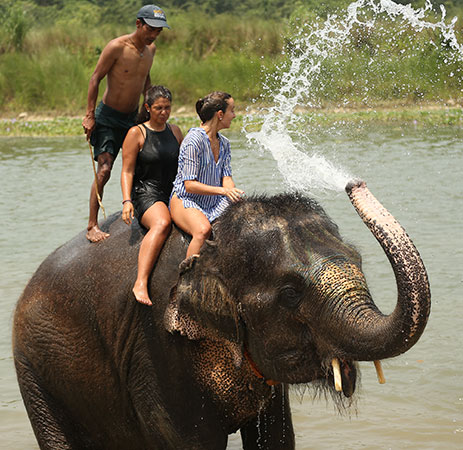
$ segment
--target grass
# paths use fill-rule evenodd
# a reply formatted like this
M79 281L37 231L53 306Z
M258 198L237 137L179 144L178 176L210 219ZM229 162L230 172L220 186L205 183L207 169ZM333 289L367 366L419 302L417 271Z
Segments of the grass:
M328 127L338 124L390 124L413 125L417 127L458 126L463 126L463 110L459 106L447 107L437 105L424 108L411 107L367 109L361 110L342 110L322 109L296 113L301 115L300 126L304 126L305 121L313 125L319 125ZM0 137L10 137L32 136L39 137L62 136L84 136L80 117L60 117L51 118L29 117L15 118L6 118L0 119ZM173 111L171 122L177 124L185 134L190 128L199 124L197 117L192 114L177 114ZM238 114L230 129L231 132L238 132L242 129L246 114ZM251 126L254 130L259 128L261 121L255 112Z
M309 105L314 109L304 114L309 122L332 123L337 121L404 122L448 125L462 123L458 108L446 107L463 103L463 64L439 33L433 30L418 31L399 23L378 19L374 28L357 26L340 49L318 59L305 58L299 72L305 76L319 61L320 71L298 89L304 93L300 106ZM254 101L268 103L284 75L282 67L307 50L299 45L293 34L302 33L288 22L268 20L264 18L236 17L224 14L215 16L192 10L187 13L170 14L168 19L173 29L163 32L157 42L158 49L151 73L152 83L167 85L172 90L174 111L191 110L198 98L213 90L222 90L232 93L238 105L252 105ZM26 36L17 27L21 45L14 45L0 32L0 119L0 135L81 135L81 118L85 111L88 81L103 47L113 37L133 31L133 24L125 26L103 23L88 27L81 24L84 17L87 22L91 19L91 8L81 3L71 24L56 21L52 26L28 28ZM176 120L185 122L185 129L197 123L193 113L190 118L177 116ZM29 120L14 120L22 111L27 111ZM31 119L35 116L53 117L53 120ZM320 20L314 18L305 22L311 25ZM105 86L104 79L100 87L100 98ZM428 104L437 105L436 109L428 108ZM14 23L21 23L13 14Z
M170 15L171 30L164 31L157 41L157 52L151 72L151 79L154 84L165 84L172 91L177 104L193 105L198 98L214 90L230 91L237 101L244 101L259 95L261 91L260 79L263 67L270 71L281 58L281 51L283 44L283 29L269 20L244 18L238 22L225 15L210 17L203 13ZM0 45L0 115L24 111L36 114L46 112L67 116L80 115L85 109L88 83L102 49L114 37L133 32L133 25L116 27L100 26L92 28L76 23L72 26L59 24L50 27L30 29L20 49L14 49ZM105 88L100 85L100 96Z

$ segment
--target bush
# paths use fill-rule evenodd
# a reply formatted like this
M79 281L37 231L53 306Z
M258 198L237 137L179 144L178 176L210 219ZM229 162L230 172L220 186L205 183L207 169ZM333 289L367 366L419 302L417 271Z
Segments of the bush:
M313 0L300 1L288 22L276 14L288 14L287 6L280 10L276 7L285 3L279 0L257 1L245 15L247 2L240 3L239 15L232 7L237 2L220 3L236 12L212 15L193 5L187 12L177 9L166 12L172 30L164 30L157 42L158 49L151 72L152 82L166 84L173 92L175 106L185 105L193 106L197 98L215 89L229 91L236 99L239 106L256 98L270 99L284 76L283 66L309 50L295 38L304 34L303 24L323 26L324 20L315 14L331 11L327 6L345 4L334 0L322 5ZM136 0L84 0L71 3L66 0L36 0L35 4L24 2L10 2L0 8L2 24L0 31L0 113L11 111L41 111L81 115L85 112L88 82L103 48L112 38L134 31L134 12L145 2ZM433 31L409 29L390 22L377 20L374 28L358 27L353 29L348 41L328 57L320 60L320 73L313 75L312 84L292 86L310 106L372 105L386 101L417 102L461 98L463 69L461 61L454 57L456 52ZM315 64L306 59L300 67L301 80L306 77ZM264 4L268 7L275 6L271 18L255 15ZM203 6L208 8L219 7L219 2L206 2ZM180 8L181 1L173 0L167 3ZM105 86L104 81L100 88L100 98ZM456 24L457 32L461 32L461 25Z
M234 22L228 14L212 17L202 13L191 14L172 14L169 19L172 29L163 31L157 42L158 49L151 72L152 82L166 84L173 92L176 105L193 105L197 98L215 89L228 90L241 102L248 101L259 94L262 66L272 67L279 60L283 43L281 35L282 26L278 28L270 21L247 19ZM119 25L109 24L88 28L77 21L70 27L61 15L53 27L37 27L31 30L23 43L23 51L19 59L10 53L0 56L0 70L8 82L0 84L0 96L5 98L3 112L18 110L37 111L42 110L63 113L82 114L85 109L88 82L103 48L112 38L134 31L134 24ZM79 6L81 21L89 11L87 2ZM104 82L100 87L100 97L105 87Z
M27 18L26 20L27 11L22 3L7 2L6 5L0 7L0 22L2 25L0 29L0 53L11 51L19 51L22 49L24 40L28 29Z

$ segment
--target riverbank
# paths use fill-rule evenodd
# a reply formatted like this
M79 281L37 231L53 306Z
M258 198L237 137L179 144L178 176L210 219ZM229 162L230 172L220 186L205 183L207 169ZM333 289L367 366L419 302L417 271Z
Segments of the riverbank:
M399 107L389 108L385 107L358 109L323 109L299 111L295 113L302 116L302 123L306 122L312 125L330 126L338 124L406 124L418 127L443 126L463 126L463 109L460 105L450 106L435 105L419 107L415 105L408 107ZM83 134L82 125L82 117L73 117L45 115L36 115L23 112L12 117L5 116L0 118L0 137L16 137L27 136L31 137L58 136L78 136ZM172 113L171 122L177 124L185 133L190 128L198 125L198 120L194 112L182 107ZM259 115L264 114L258 110L243 111L237 113L236 119L232 122L231 131L237 131L241 130L246 116L253 115L255 119L252 124L252 128L258 128L260 123Z

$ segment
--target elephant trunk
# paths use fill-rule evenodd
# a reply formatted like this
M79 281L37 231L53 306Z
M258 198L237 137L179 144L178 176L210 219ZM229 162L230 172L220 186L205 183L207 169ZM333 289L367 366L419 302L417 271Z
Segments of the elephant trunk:
M415 344L424 330L430 311L430 289L427 274L419 253L403 228L369 191L364 182L350 182L346 187L349 198L362 219L383 248L391 264L396 279L398 294L397 304L393 312L388 316L383 315L376 307L367 294L363 306L360 302L354 307L350 304L349 311L344 310L344 315L348 316L342 336L337 335L341 341L339 345L347 357L357 360L370 361L393 357L405 352Z

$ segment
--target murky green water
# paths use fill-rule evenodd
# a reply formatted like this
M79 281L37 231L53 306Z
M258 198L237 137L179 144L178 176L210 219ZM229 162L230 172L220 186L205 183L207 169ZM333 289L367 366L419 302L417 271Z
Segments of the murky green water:
M366 180L370 189L405 227L422 255L430 277L433 302L429 324L422 338L411 351L383 364L387 383L379 386L372 364L361 363L362 383L356 405L350 413L339 415L330 401L313 398L310 392L292 394L293 415L298 449L410 449L463 448L463 392L461 378L463 371L463 307L463 156L462 145L463 131L459 129L427 130L404 129L388 127L373 130L353 129L317 135L309 151L323 154L336 165ZM30 138L0 138L0 151L2 190L0 197L2 224L0 231L1 262L0 283L0 447L13 450L29 450L37 448L18 390L11 355L11 320L15 303L27 281L39 264L50 252L82 230L86 225L89 188L93 176L88 148L83 138L34 139ZM363 255L365 272L376 302L385 313L391 312L395 302L396 290L391 270L379 246L357 216L343 192L315 192L318 199L339 226L342 234L359 248ZM248 193L277 193L286 189L271 157L248 148L242 136L232 136L234 179ZM111 213L120 209L121 196L119 186L120 162L119 158L104 197L106 212ZM229 448L241 448L238 434L230 438Z

